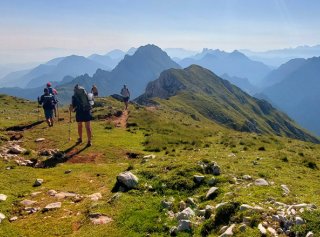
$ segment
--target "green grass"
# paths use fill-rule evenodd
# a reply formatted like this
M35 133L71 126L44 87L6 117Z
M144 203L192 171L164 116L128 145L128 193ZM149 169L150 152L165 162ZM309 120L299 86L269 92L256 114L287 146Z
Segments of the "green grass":
M288 204L307 202L320 205L319 171L316 167L320 167L320 145L279 137L237 132L218 125L197 113L197 119L190 115L196 113L191 109L179 110L179 102L168 100L160 101L160 108L147 108L131 105L128 121L130 128L120 128L113 125L110 115L122 108L123 104L109 98L98 99L104 106L94 108L94 116L100 115L100 119L92 122L93 132L93 146L84 150L66 162L57 163L53 168L18 167L13 161L0 161L0 193L8 195L7 201L0 203L0 211L10 218L15 215L19 216L18 220L11 223L6 218L0 225L0 236L123 236L167 236L171 227L178 224L166 216L166 211L161 208L160 201L174 197L174 211L178 210L179 202L192 196L201 209L210 204L214 206L220 202L245 203L251 205L262 203L267 209L266 201L269 197ZM64 120L57 123L50 129L43 123L23 132L24 137L21 146L28 148L31 154L21 156L43 160L48 158L37 155L39 150L47 148L56 148L63 151L73 146L77 138L76 123L71 124L71 142L68 141L69 117L68 113L63 107L59 113ZM44 213L40 212L28 215L22 215L20 201L26 199L38 201L37 206L42 207L56 200L46 194L49 189L73 192L86 196L99 191L104 197L96 203L87 198L77 203L71 203L71 199L62 200L62 209ZM14 105L17 100L5 96L6 105L1 110L8 110L12 119L8 120L1 114L1 135L9 137L4 128L20 124L27 124L37 120L37 113L32 111L35 104L18 102L18 109ZM137 189L122 194L119 199L111 203L107 201L114 195L111 191L116 181L117 174L130 168L133 173L137 175L140 181ZM203 172L200 163L216 161L221 168L222 174L216 177L219 190L217 197L212 200L205 200L205 195L210 187L207 182L212 176ZM262 177L275 184L267 187L247 186L251 181L240 181L236 185L233 178L240 178L245 174L251 175L254 179ZM87 215L96 212L102 213L112 218L112 222L106 225L93 226ZM203 223L193 229L193 233L179 233L179 236L200 236ZM237 236L257 236L257 230L249 227L244 234L237 231ZM197 186L192 179L195 174L205 175L205 182ZM286 184L291 191L287 197L282 195L281 184ZM44 184L39 187L31 187L36 178L44 178ZM156 158L143 163L141 156L154 153ZM44 136L45 142L35 144L34 139ZM127 158L127 153L141 154L138 158ZM43 192L34 198L29 195L37 190ZM17 113L16 108L23 112L23 116L12 116ZM219 236L214 229L209 236ZM12 166L15 168L7 171L6 166ZM311 223L317 223L310 214ZM68 169L73 171L69 174L63 174ZM76 149L84 148L85 144L81 144ZM319 234L318 229L314 227L314 232ZM235 218L241 214L237 211ZM258 149L263 146L265 150Z

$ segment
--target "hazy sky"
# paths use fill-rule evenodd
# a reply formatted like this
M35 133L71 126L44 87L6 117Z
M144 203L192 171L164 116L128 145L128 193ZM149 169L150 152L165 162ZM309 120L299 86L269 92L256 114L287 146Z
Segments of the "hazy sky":
M116 48L124 50L150 43L156 44L162 48L175 47L197 50L204 48L217 48L229 51L236 49L242 49L263 50L290 47L301 45L314 45L320 43L320 0L315 0L0 0L0 64L16 62L44 61L54 57L72 54L88 55L92 53L104 53Z

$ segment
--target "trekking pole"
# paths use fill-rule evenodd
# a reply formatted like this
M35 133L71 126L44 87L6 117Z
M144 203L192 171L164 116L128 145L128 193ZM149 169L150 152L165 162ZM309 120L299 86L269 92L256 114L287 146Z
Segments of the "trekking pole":
M39 98L38 96L38 100L37 111L37 115L38 113L37 119L38 123L40 120L40 108L39 110L40 107L39 102Z
M72 123L71 114L71 110L69 107L69 139L67 140L71 141L71 121Z

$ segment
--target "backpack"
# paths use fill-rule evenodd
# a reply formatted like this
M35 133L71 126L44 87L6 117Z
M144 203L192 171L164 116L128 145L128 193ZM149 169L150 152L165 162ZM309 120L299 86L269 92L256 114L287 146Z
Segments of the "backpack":
M55 101L53 96L51 95L44 95L43 98L43 108L48 109L54 109L55 105Z
M122 96L125 97L129 97L129 92L128 88L122 88L121 93Z
M75 92L74 96L77 102L77 108L81 111L89 111L91 108L90 102L88 97L87 93L83 87L77 87L74 92Z

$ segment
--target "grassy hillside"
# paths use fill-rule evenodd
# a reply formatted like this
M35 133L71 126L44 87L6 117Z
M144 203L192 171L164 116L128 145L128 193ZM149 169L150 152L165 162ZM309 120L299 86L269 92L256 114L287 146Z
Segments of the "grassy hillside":
M289 205L304 203L320 205L319 195L320 191L319 185L320 147L316 144L276 136L237 132L218 125L192 109L181 105L179 99L158 100L159 107L143 107L131 104L128 113L121 113L124 104L109 98L99 98L94 109L93 134L93 146L85 149L85 144L74 146L77 137L75 121L71 125L71 141L69 141L69 114L65 108L60 109L60 118L64 119L50 129L43 123L22 131L5 131L5 128L21 124L29 124L37 121L36 105L2 95L0 103L1 110L11 115L9 120L1 113L1 133L3 137L0 150L9 145L9 141L4 140L20 133L24 138L14 142L27 149L24 153L14 157L0 157L0 193L8 196L7 200L0 202L0 210L7 218L0 223L0 236L138 236L169 236L170 228L178 225L178 221L171 215L178 212L180 202L192 197L195 203L190 206L194 211L205 209L207 205L215 206L223 202L229 202L225 208L213 208L212 215L207 218L202 216L192 217L192 230L179 232L177 236L219 236L220 226L236 223L235 236L260 236L256 225L278 211L275 202L281 202ZM112 191L116 182L116 175L128 169L139 178L139 184L135 189L115 195ZM305 212L299 215L308 222L304 225L292 227L292 232L305 233L312 230L315 235L320 235L318 208L309 212L305 207ZM103 214L113 219L109 224L94 225L89 218L95 213ZM221 174L216 176L206 173L204 167L213 161L220 166ZM48 191L53 189L59 192L78 193L77 197L58 198L48 195ZM241 211L236 207L241 204L258 205L263 208L263 212ZM20 166L15 162L19 157L37 162L38 167ZM39 151L51 148L62 152L53 157L40 156ZM208 200L204 197L211 186L217 186L219 191L213 199ZM62 208L49 211L42 211L46 204L60 201ZM20 202L26 199L36 201L32 206L35 212L28 215L29 209L23 206ZM269 186L253 186L254 179L263 178L270 182ZM244 232L239 231L243 217L251 217L250 222ZM205 180L197 185L193 179L193 175L203 175ZM87 196L99 192L103 196L95 202ZM214 218L227 212L225 222L217 222ZM161 202L165 200L172 202L171 211L167 210ZM284 195L280 184L286 184L290 190L290 194ZM44 180L41 186L33 187L34 182L38 177ZM243 175L250 175L252 180L243 179ZM34 142L39 137L46 138L41 142ZM14 216L18 217L17 221L8 222ZM153 153L156 157L142 158Z

